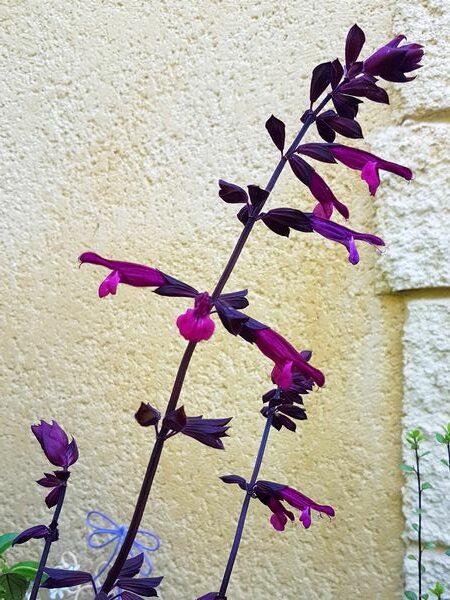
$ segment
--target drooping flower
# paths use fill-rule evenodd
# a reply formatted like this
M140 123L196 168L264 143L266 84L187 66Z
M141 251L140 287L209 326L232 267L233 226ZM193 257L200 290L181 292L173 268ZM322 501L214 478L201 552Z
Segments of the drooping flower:
M397 82L407 82L413 80L415 77L406 77L406 73L419 69L422 65L419 64L423 57L424 52L422 45L416 43L400 45L401 42L407 38L403 35L398 35L385 45L380 48L364 61L363 66L364 72L374 76L378 76L388 81Z
M210 315L212 306L211 299L208 293L204 292L196 296L195 301L194 308L188 310L177 318L177 326L182 336L186 339L193 342L197 342L209 340L213 334L215 329L215 325Z
M179 432L193 438L203 444L216 449L225 449L221 438L228 436L227 432L229 428L228 424L232 418L214 419L208 419L201 416L189 417L186 415L183 405L165 417L163 423L169 430L168 438Z
M306 530L311 524L311 510L328 515L330 517L334 517L335 511L331 506L318 504L313 500L296 490L287 486L268 481L258 481L253 489L255 494L261 502L267 505L273 513L269 521L277 531L284 531L288 518L293 522L295 519L294 514L281 503L285 502L294 508L300 511L300 520Z
M348 208L336 198L333 192L322 178L308 163L298 156L293 154L289 158L289 163L293 172L301 182L308 186L313 196L319 203L314 210L315 213L326 218L331 217L334 207L344 218L348 219L349 215Z
M51 534L51 530L47 526L43 525L37 525L29 528L25 530L16 536L12 543L13 546L25 543L31 539L40 539L45 538Z
M375 155L365 151L338 144L329 144L328 147L335 159L352 169L361 171L361 177L368 185L370 193L374 197L380 183L379 170L387 171L402 177L407 180L413 179L413 172L408 168L393 162L387 161Z
M313 230L328 239L339 243L345 246L349 253L349 262L354 265L358 263L360 259L356 246L355 240L360 240L376 247L385 245L384 241L380 238L374 235L370 234L359 233L332 221L318 217L310 213L306 215L309 217Z
M320 386L324 386L325 378L322 372L308 364L310 353L299 352L283 337L268 326L229 306L224 302L216 302L215 304L220 321L231 335L240 336L250 343L255 343L261 352L275 363L272 373L273 381L283 387L289 387L292 383L294 374L299 373L311 379Z
M169 276L157 269L140 264L122 261L112 260L106 259L93 252L87 252L82 254L79 258L81 264L87 263L102 266L111 270L111 272L102 282L99 287L98 294L102 298L110 294L115 295L120 282L135 287L153 287L157 288L156 292L161 295L171 296L194 297L198 292L193 288L184 283Z
M261 352L275 363L272 373L272 380L283 389L287 389L292 385L294 373L298 372L305 376L310 378L321 387L325 382L325 378L322 372L311 366L299 352L283 337L271 328L257 329L252 331L254 341Z
M67 468L74 464L78 459L78 450L75 438L69 443L68 437L64 430L59 425L55 420L50 424L43 420L39 424L31 426L32 431L39 442L48 460L56 466Z

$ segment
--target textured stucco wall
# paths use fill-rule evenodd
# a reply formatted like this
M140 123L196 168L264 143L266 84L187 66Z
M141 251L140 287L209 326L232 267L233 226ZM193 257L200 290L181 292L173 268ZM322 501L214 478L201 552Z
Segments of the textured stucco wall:
M53 553L55 562L63 550L72 549L87 569L96 555L85 550L84 513L97 507L124 524L130 515L152 441L151 434L135 425L132 414L142 399L164 406L184 345L173 323L186 304L183 300L164 300L144 290L120 288L118 296L100 302L95 293L102 272L88 267L78 271L76 257L83 250L154 265L201 288L211 289L240 230L232 209L217 202L217 178L264 185L278 157L263 127L270 112L286 120L292 136L307 99L310 71L317 62L343 53L344 34L355 20L369 33L371 47L384 42L392 30L394 2L273 2L30 1L0 3L2 72L1 161L2 214L1 377L2 410L0 515L3 530L49 519L34 481L47 466L29 433L29 423L41 417L55 418L77 437L82 457L72 476L68 505L61 522L62 539ZM229 290L249 285L252 315L271 324L299 346L314 349L314 363L327 373L327 387L307 400L309 418L296 435L274 432L261 476L288 483L337 508L336 520L317 522L308 532L296 526L279 535L270 528L266 508L254 502L230 589L230 598L393 598L401 598L402 576L401 450L402 346L403 301L399 297L375 293L381 270L374 252L363 247L360 266L350 266L343 249L307 235L285 240L257 228L233 276ZM192 598L218 586L242 496L217 480L226 471L248 475L263 423L258 414L261 394L268 389L269 364L256 350L218 329L217 335L196 352L182 398L191 413L236 417L226 453L212 452L187 439L173 439L167 447L143 524L162 538L162 547L155 560L155 573L167 575L161 592L164 599ZM351 204L354 228L374 230L374 205L358 175L324 168L338 195ZM277 188L271 206L309 207L308 195L290 175L284 174ZM366 106L361 114L368 147L393 120L390 107ZM385 151L391 159L406 160L401 148L392 144ZM39 542L14 552L19 557L39 553Z

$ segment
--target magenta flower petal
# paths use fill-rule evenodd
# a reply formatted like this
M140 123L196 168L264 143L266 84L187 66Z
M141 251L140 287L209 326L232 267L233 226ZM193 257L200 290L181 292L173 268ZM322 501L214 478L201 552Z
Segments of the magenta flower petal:
M328 239L339 243L345 246L349 253L349 261L353 264L359 263L359 255L356 247L355 240L360 240L376 247L385 245L383 240L375 235L369 234L359 233L332 221L318 217L314 214L308 214L314 231Z
M260 501L268 506L273 513L270 519L272 526L279 531L284 531L288 518L294 522L294 514L284 506L283 502L285 502L294 508L300 511L300 520L306 529L310 527L311 523L311 509L321 514L326 514L330 517L334 517L335 513L334 509L328 505L320 505L297 490L283 485L268 481L258 481L253 489L256 496Z
M288 390L291 386L293 382L293 361L288 361L281 367L276 364L272 371L272 378L273 382L279 386L283 390Z
M350 168L361 171L361 178L367 182L371 195L375 195L380 182L379 174L379 170L387 171L402 177L407 180L413 179L413 172L408 168L402 165L388 161L368 152L338 144L331 144L328 147L333 156L339 161Z
M298 351L285 339L280 334L269 328L264 329L258 329L254 331L254 336L255 342L261 352L274 362L279 369L280 376L287 362L292 361L292 369L298 371L305 376L314 380L319 386L323 386L325 382L325 378L322 372L308 364ZM286 376L286 370L283 375Z
M130 285L136 287L155 287L162 286L170 282L168 278L159 270L140 264L106 259L95 253L91 252L87 252L82 254L79 258L81 264L88 263L106 267L112 271L110 275L102 282L99 288L99 296L104 297L110 294L115 294L119 283Z
M118 271L112 271L104 280L99 287L98 293L100 298L105 297L110 294L115 295L117 291L117 287L120 282L120 276Z
M189 309L183 314L178 317L176 323L181 334L184 338L190 341L197 342L209 340L213 334L215 329L215 324L210 316L210 312L212 307L211 299L208 293L206 292L196 295L194 309Z

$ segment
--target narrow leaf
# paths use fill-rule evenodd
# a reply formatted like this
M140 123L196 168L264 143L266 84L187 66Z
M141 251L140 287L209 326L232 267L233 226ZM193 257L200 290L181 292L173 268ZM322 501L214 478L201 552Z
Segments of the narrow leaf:
M410 473L415 472L415 468L409 465L405 464L400 464L399 467L402 471Z
M426 482L424 482L421 486L422 491L429 489L431 489L433 487L430 483Z
M6 533L0 536L0 556L9 548L11 547L13 540L17 537L18 533Z
M414 592L410 591L406 591L405 593L405 597L409 600L417 600L417 594Z
M311 80L310 91L310 100L313 104L325 90L328 85L330 84L332 75L332 66L330 62L326 62L318 65L314 68Z
M280 120L273 115L272 114L265 124L265 126L272 140L281 153L283 153L285 142L285 124Z

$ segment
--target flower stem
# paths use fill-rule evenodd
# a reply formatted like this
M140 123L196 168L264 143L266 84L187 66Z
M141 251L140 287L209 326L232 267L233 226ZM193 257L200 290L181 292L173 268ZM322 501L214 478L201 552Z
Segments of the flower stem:
M130 525L127 534L120 550L102 586L101 591L107 593L111 590L130 551L139 527L152 486L163 448L167 429L162 426L150 456L149 461ZM212 294L212 299L217 299L223 290L235 266L255 224L258 216L268 199L256 207L242 230L223 272ZM306 120L289 148L281 158L267 184L266 189L270 193L273 189L288 160L289 156L297 147L317 115L332 97L328 94ZM196 346L196 342L189 342L186 348L181 362L179 366L170 398L166 410L166 415L176 409L188 367Z
M418 577L419 599L422 597L422 556L423 552L422 543L422 489L421 484L420 465L420 461L418 447L417 443L415 449L416 467L416 471L418 494L418 512L419 510L418 519Z
M257 456L251 477L243 502L240 515L237 526L235 535L217 598L217 600L226 600L226 592L235 562L243 533L246 518L252 494L252 490L257 480L271 428L273 416L273 411L267 417Z
M29 600L36 600L44 570L52 544L55 540L54 533L57 531L59 518L63 505L67 488L65 484L61 489L56 507L53 516L52 521L49 526L51 534L47 536L34 581Z

